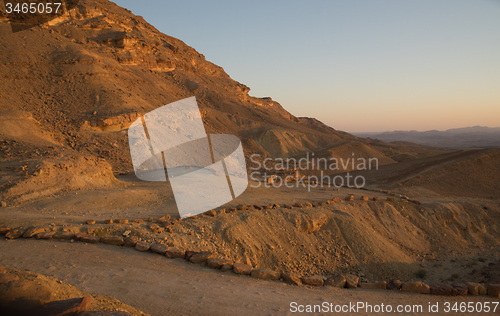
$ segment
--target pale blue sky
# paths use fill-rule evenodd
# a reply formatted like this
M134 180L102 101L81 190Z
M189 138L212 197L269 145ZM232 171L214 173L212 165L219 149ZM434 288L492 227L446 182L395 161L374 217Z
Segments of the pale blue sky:
M212 1L116 0L117 4L127 8L137 15L141 15L161 32L180 39L200 52L210 61L222 67L234 79L250 87L250 95L261 97L270 96L294 115L316 117L334 128L350 132L444 129L478 125L494 127L500 126L500 0L433 0L403 1L399 0L299 1Z

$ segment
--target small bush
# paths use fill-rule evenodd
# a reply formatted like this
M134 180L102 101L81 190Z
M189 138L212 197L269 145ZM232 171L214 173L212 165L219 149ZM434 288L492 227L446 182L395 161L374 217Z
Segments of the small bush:
M418 270L415 274L416 276L416 277L420 279L424 279L427 275L427 271L423 269Z

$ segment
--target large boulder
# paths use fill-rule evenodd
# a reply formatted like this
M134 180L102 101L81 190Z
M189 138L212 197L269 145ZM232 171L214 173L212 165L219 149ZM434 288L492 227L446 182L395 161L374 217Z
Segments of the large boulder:
M468 292L469 294L474 296L481 295L486 295L487 293L487 288L483 285L479 283L472 282L468 282L464 284L468 287Z
M254 268L250 265L241 263L234 263L233 265L233 269L234 273L244 275L250 275L253 269Z
M280 273L274 271L269 269L256 269L251 272L251 276L255 278L262 279L278 280L280 277Z
M426 284L422 282L412 282L408 283L403 283L401 290L401 291L406 292L418 293L425 294L429 294L430 292L430 287Z
M302 285L301 276L295 273L283 272L282 274L281 272L281 277L286 283L298 285Z
M314 276L310 276L302 277L301 279L302 283L307 285L314 286L323 286L324 282L323 277L319 275L312 275Z
M340 288L344 288L346 285L346 280L345 276L341 274L337 274L328 278L327 279L324 283L325 286L330 286Z

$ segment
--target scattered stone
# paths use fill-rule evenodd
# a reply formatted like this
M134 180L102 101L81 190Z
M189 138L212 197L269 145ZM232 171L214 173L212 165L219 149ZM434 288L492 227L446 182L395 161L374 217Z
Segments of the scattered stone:
M244 275L248 275L252 273L253 267L247 264L239 263L234 263L233 265L233 269L234 273Z
M359 288L368 289L386 289L386 281L380 281L382 282L374 283L359 283L358 286Z
M216 269L220 269L225 265L232 265L233 262L227 259L223 258L211 258L207 260L207 265L211 268Z
M37 239L48 240L53 238L53 236L57 233L54 231L50 231L52 232L47 232L41 233L37 235L36 236Z
M141 219L136 219L135 218L134 223L139 224L143 223L144 221Z
M368 201L369 199L369 197L367 196L361 196L360 200L364 201Z
M40 233L46 232L44 228L40 228L34 227L36 228L31 228L26 231L23 235L23 238L31 238Z
M256 269L251 272L251 276L258 279L262 279L277 280L280 278L280 273L274 271L269 269Z
M89 220L85 222L87 223L85 224L90 225L94 225L96 223L95 220Z
M165 256L168 258L184 258L185 256L185 252L176 248L170 248L166 251Z
M290 273L285 272L281 273L281 277L286 283L298 285L302 285L302 283L300 275L294 273Z
M500 298L500 284L488 284L487 289L487 291L488 295L492 296L496 298Z
M347 201L354 201L354 196L353 195L349 195L344 199Z
M93 244L99 243L100 239L98 236L94 236L85 234L85 236L80 237L80 241L83 242Z
M217 211L219 214L225 214L226 213L226 209L221 209Z
M395 202L395 198L391 197L387 197L387 201L390 202Z
M200 252L188 250L186 251L185 252L184 260L185 258L188 262L190 260L191 256L194 256L192 255L196 254Z
M226 264L221 267L222 272L232 271L233 269L233 265L231 264Z
M273 207L271 208L275 209L279 209L280 207L280 205L278 204L273 204Z
M75 234L75 239L78 240L79 240L83 237L87 237L91 236L91 235L84 233L79 233Z
M483 285L479 283L472 282L468 282L464 284L468 287L468 292L469 294L474 296L481 295L486 295L487 293L487 288Z
M135 246L135 248L136 250L144 252L149 251L151 244L144 241L138 241Z
M134 236L130 236L125 238L124 239L124 246L127 247L135 247L135 246L139 240L138 237Z
M152 244L150 248L151 251L162 255L165 255L166 251L170 248L167 245L155 243L156 244Z
M456 290L457 294L455 295L462 296L467 296L468 292L468 288L465 284L459 283L451 283L452 287Z
M315 276L310 276L302 277L301 279L302 283L307 285L314 286L323 286L324 282L323 277L319 275L313 275Z
M301 208L303 207L303 204L297 202L298 203L296 203L292 206L296 207Z
M89 306L92 300L92 297L85 297L81 298L76 298L64 300L54 301L45 304L33 310L33 315L56 316L75 315L80 313L86 310Z
M269 206L265 206L265 208L266 210L271 209L273 209L273 206L271 205L267 205Z
M118 219L114 221L117 223L120 224L128 224L129 221L126 219Z
M346 279L344 275L338 274L328 278L327 279L324 283L325 286L331 286L339 288L344 288L346 284Z
M148 227L152 230L156 230L160 228L160 226L156 224L153 224Z
M239 204L236 208L239 210L247 210L247 206L243 205L240 204L240 206Z
M229 211L231 213L237 211L237 208L230 208Z
M104 244L115 245L123 245L124 243L124 241L122 237L116 236L104 236L106 237L101 237L100 242Z
M346 274L348 275L344 275L346 279L346 287L349 288L355 288L358 286L359 278L358 276L351 274Z
M154 218L150 217L149 219L148 217L148 222L153 222L154 220Z
M104 220L104 224L113 224L113 220L111 219L107 219L109 220Z
M288 204L285 204L283 207L287 209L293 209L293 206Z
M71 232L67 231L61 231L63 232L58 232L52 237L55 239L66 240L70 240L75 238L75 234Z
M125 231L122 235L124 237L128 237L130 235L131 231L129 230Z
M304 207L312 207L313 205L309 202L305 202L304 205Z
M9 239L14 239L22 237L25 231L24 229L20 228L11 230L7 233L6 234L6 238Z
M376 202L379 202L381 200L377 197L373 197L373 199L372 200Z
M7 207L7 203L5 201L1 201L0 205L1 203L1 207Z
M168 233L173 233L173 229L171 227L167 227L166 230Z
M171 216L170 215L166 215L164 216L160 218L159 218L157 222L161 224L165 222L169 222L171 220Z
M430 289L430 294L436 295L455 296L457 295L457 291L455 290L453 286L446 284L436 284L438 285L433 285Z
M401 290L401 291L405 292L409 292L425 294L429 294L430 292L430 287L426 284L422 282L413 282L409 283L403 283Z
M320 202L316 204L318 204L318 206L324 206L328 204L327 202Z
M340 198L335 198L331 200L331 202L336 203L341 203L344 201Z
M207 215L213 217L215 217L217 214L215 210L210 210L204 213Z
M7 227L0 227L0 236L7 234L11 229Z
M208 259L216 257L215 256L215 254L211 252L205 251L192 255L189 259L192 263L198 263L207 262Z
M254 210L254 206L252 205L248 205L247 208L247 210Z
M263 207L258 205L253 205L254 209L257 210L263 210Z
M386 288L389 290L397 290L401 289L402 285L402 282L399 280L396 279L392 279L387 282Z

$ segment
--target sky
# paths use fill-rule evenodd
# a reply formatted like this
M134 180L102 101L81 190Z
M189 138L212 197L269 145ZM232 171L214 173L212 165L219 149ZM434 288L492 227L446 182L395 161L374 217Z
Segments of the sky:
M500 0L417 0L411 1L391 0L259 1L216 1L114 0L117 4L139 15L162 32L180 39L204 55L207 60L221 66L234 79L250 87L250 95L258 97L271 97L295 116L314 117L337 129L349 132L376 132L398 130L438 130L479 125L493 127L500 127Z

